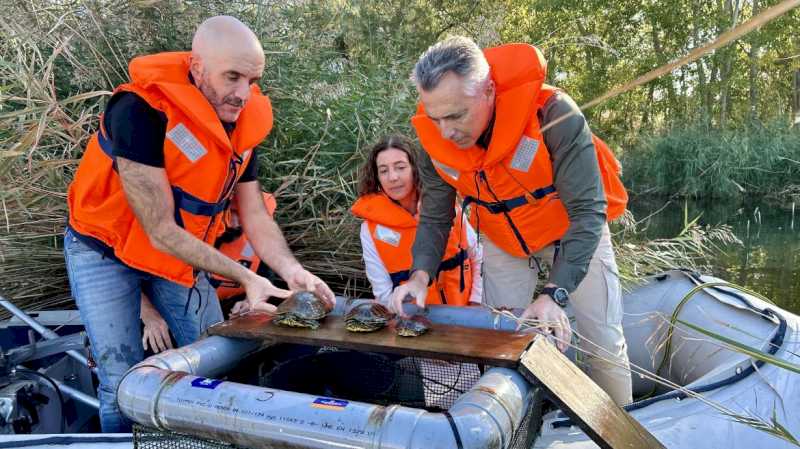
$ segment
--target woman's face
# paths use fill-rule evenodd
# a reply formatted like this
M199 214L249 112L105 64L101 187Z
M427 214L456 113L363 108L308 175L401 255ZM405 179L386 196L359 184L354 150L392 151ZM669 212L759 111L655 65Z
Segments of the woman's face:
M412 167L409 161L408 156L405 152L396 148L390 147L380 152L377 156L376 160L378 177L382 190L392 199L398 202L413 194L415 188Z

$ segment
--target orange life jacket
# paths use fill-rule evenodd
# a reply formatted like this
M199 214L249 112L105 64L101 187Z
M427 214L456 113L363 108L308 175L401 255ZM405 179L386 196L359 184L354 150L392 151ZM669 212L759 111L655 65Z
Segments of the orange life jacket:
M558 89L544 84L546 65L543 55L534 47L526 44L510 44L484 50L496 88L494 128L488 150L475 146L468 149L460 149L452 142L443 138L434 122L428 118L421 103L412 121L424 149L430 156L437 171L443 180L456 188L464 200L463 207L473 204L477 205L470 217L475 226L495 244L511 255L523 257L561 239L569 225L568 214L553 185L553 171L550 154L543 138L537 113ZM620 179L621 166L605 143L593 135L594 142L607 202L607 220L612 220L620 216L626 208L627 194Z
M412 261L412 247L415 238L418 222L410 213L383 193L378 193L359 197L350 210L354 215L365 220L368 226L380 258L389 272L394 287L405 283L409 278ZM433 280L429 288L426 303L433 304L467 305L471 294L472 278L471 266L467 251L467 232L461 221L461 214L457 213L446 247L437 278Z
M251 87L251 97L241 112L232 135L227 134L213 108L199 89L189 81L189 52L172 52L139 57L132 60L129 66L131 82L118 87L115 92L127 91L135 93L155 109L164 113L167 119L164 153L165 168L175 204L175 222L189 233L211 245L224 228L220 216L227 208L230 197L256 146L267 136L272 126L272 112L269 100L255 85ZM69 223L77 232L99 239L113 249L116 256L129 266L187 286L193 286L195 275L193 267L179 259L154 248L148 236L134 215L125 196L111 151L111 143L102 127L90 140L68 192Z
M233 240L219 244L218 248L221 252L256 274L262 261L256 254L243 232L239 231L239 236ZM220 300L227 299L245 293L245 289L238 282L228 279L217 274L211 274L211 281L212 285L216 286L217 295ZM269 215L273 216L276 209L276 200L272 194L264 192L263 197L266 208ZM228 215L236 212L232 206L231 210L227 211L225 220L226 226L231 227L231 221Z

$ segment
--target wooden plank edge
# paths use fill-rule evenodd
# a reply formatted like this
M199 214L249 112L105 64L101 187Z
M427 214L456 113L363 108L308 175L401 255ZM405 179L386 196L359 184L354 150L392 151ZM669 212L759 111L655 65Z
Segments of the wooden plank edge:
M550 399L576 423L581 430L603 449L667 449L652 434L622 408L614 403L612 399L581 370L575 367L576 375L582 381L588 381L594 388L594 393L605 396L606 402L617 408L618 413L629 425L629 429L639 441L632 446L615 446L597 431L569 406L552 390L550 386L538 379L529 365L545 359L535 359L534 355L544 354L549 357L554 357L560 363L567 363L574 366L575 365L544 337L536 337L521 355L518 370L529 382L542 388Z

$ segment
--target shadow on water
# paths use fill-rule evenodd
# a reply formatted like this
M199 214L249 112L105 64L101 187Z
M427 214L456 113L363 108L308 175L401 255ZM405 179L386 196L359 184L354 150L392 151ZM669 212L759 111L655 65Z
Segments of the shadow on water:
M785 309L800 314L800 203L793 214L791 208L780 208L763 201L740 203L677 200L672 202L663 210L641 224L646 227L645 236L649 238L663 238L675 236L684 226L684 206L688 211L689 220L701 215L700 224L729 224L743 245L728 245L721 247L722 251L712 262L714 275L734 283L747 287L764 295ZM642 199L634 199L629 206L638 221L664 207L664 200Z

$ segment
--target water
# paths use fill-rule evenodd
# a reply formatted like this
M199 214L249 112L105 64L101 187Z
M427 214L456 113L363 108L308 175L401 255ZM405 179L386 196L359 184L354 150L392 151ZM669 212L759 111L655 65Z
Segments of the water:
M642 224L647 226L646 236L650 238L674 237L684 227L684 206L688 211L689 220L701 215L700 224L729 224L743 245L727 245L722 247L722 253L712 261L713 275L753 290L767 297L784 309L800 315L800 203L793 214L790 203L786 209L764 202L734 203L675 200L663 210ZM642 219L664 206L664 201L636 200L629 205L637 220Z

